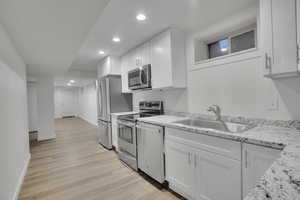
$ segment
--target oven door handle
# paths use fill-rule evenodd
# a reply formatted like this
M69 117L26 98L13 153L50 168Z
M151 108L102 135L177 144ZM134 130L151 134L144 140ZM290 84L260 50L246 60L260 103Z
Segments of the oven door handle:
M151 132L156 132L161 133L162 132L162 128L161 127L157 128L159 127L155 128L157 127L150 127L138 125L136 125L136 128L142 130L147 130Z
M143 84L142 78L143 70L144 69L140 69L139 73L140 85L141 87Z
M136 125L135 124L127 123L118 121L118 123L117 121L118 126L122 126L125 127L123 126L132 128Z

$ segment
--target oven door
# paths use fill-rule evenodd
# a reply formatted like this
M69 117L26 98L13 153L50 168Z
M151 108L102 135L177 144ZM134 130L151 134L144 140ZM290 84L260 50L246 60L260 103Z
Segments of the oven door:
M140 88L142 83L141 82L141 71L138 67L137 69L132 70L128 72L128 85L129 89L135 90L133 89L138 89Z
M118 141L119 151L121 151L131 155L131 156L136 157L136 134L135 123L124 122L122 121L118 121Z

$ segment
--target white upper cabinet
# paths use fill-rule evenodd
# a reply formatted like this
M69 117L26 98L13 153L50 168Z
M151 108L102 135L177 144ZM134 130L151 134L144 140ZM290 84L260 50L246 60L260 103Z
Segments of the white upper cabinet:
M274 78L288 76L297 75L298 71L298 59L297 36L297 17L296 0L260 0L261 37L264 60L265 76Z
M136 67L134 63L136 63L135 62L133 58L134 54L133 53L135 52L130 52L121 57L121 67L122 85L122 91L123 93L127 93L131 92L128 87L128 72Z
M242 157L243 162L242 166L243 186L243 196L245 197L254 187L260 179L265 172L275 160L277 158L280 156L280 150L265 147L249 144L245 144L244 142L243 147L243 153Z
M140 46L136 49L136 53L135 62L137 67L143 66L149 64L150 64L150 43L148 42Z
M122 76L122 92L132 92L128 87L128 71L133 69L139 67L149 64L151 64L151 71L152 89L177 88L182 88L186 87L186 77L185 44L185 38L184 33L178 30L174 29L168 29L168 30L156 36L149 41L139 46L122 56L122 62L121 66Z
M122 86L122 92L125 93L130 93L131 91L128 87L128 73L129 71L142 66L145 65L150 64L150 44L151 43L147 42L142 45L130 51L121 57L121 66Z
M111 56L109 56L105 58L98 64L97 70L98 74L98 78L100 78L104 76L111 75L120 75L121 73L121 61L119 57Z
M152 74L152 89L173 88L184 88L186 85L186 81L185 48L185 38L184 33L175 29L170 29L154 37L150 42L151 45L150 54Z

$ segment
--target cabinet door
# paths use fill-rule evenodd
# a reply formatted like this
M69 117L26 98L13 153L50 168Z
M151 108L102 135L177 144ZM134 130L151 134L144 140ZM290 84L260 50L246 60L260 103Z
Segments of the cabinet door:
M273 41L273 51L272 64L271 68L272 74L277 74L291 72L296 72L298 69L297 43L296 16L296 0L272 0L271 4L272 12L272 19Z
M150 43L148 42L146 43L141 45L135 49L135 53L134 56L135 54L134 61L136 63L134 63L136 67L140 67L145 65L150 64Z
M300 71L300 64L299 59L300 57L299 53L300 49L299 50L300 46L299 47L300 43L300 0L297 0L296 5L297 3L297 44L298 44L297 46L298 50L297 48L298 52L298 71Z
M128 73L127 75L128 69L128 56L127 54L125 55L121 58L121 71L122 87L122 92L124 93L129 92L128 85Z
M197 180L196 184L197 198L199 200L222 200L226 199L235 200L241 200L241 162L237 160L232 159L222 156L218 154L199 150L194 164L196 168L196 174Z
M143 66L149 64L150 64L150 42L148 42L142 45L140 50L141 64Z
M122 84L122 92L127 93L131 92L131 91L128 87L128 72L136 67L134 62L135 62L134 58L135 54L134 53L136 52L130 52L126 54L122 57L121 65L123 66L121 66Z
M194 150L188 146L177 143L166 139L165 147L166 165L166 179L169 183L170 188L185 197L189 199L195 199L195 177L194 158L193 154Z
M255 145L247 144L243 143L243 153L242 157L243 163L242 169L243 179L243 196L245 197L251 190L263 175L265 172L271 165L280 154L280 150L264 147Z
M138 168L141 169L146 169L147 167L145 153L145 135L141 129L137 127L137 150L138 154L137 152L138 159L137 157Z
M152 69L151 67L152 75L152 87L153 89L170 87L172 86L172 73L171 52L171 35L170 31L166 31L158 36L151 40L150 55L151 63Z
M263 55L263 60L262 58L263 63L264 73L266 75L270 75L271 73L271 60L273 56L272 47L272 42L273 44L272 37L273 34L272 29L272 10L271 6L272 4L272 0L260 0L260 24L261 40L260 38L261 43L261 47Z

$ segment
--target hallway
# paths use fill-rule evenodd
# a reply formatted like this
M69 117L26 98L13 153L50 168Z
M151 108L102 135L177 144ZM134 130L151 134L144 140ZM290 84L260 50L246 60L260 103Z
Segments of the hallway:
M24 200L46 199L59 200L86 200L99 199L120 200L149 199L166 200L177 199L174 195L165 190L159 190L133 171L124 166L113 151L108 151L97 144L96 127L91 125L80 119L76 118L70 118L68 119L60 119L55 121L57 138L53 140L36 143L31 145L31 151L32 157L29 169L26 176L19 199Z

